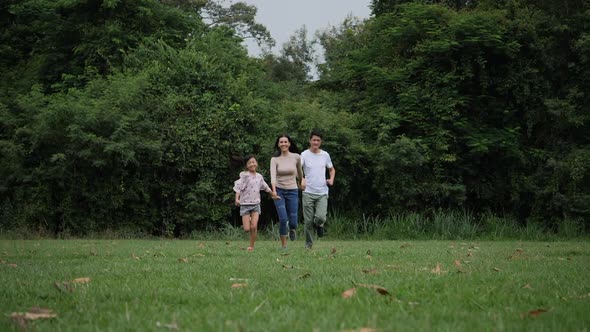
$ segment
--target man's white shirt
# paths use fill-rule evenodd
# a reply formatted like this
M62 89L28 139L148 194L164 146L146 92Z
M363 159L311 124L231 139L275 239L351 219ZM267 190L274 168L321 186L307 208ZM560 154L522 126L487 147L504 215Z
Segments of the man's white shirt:
M319 194L321 195L328 194L329 190L326 180L326 169L331 169L333 166L330 156L326 151L320 149L319 153L312 153L309 149L304 151L301 155L302 166L306 182L305 192L315 194Z

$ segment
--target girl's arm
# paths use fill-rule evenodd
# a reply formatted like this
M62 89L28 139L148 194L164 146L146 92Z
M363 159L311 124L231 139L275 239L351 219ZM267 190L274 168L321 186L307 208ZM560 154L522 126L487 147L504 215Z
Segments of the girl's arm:
M271 197L275 200L280 200L280 198L276 193L276 191L271 190L271 189L262 177L263 176L260 176L261 180L261 185L260 189L265 191L269 193Z
M240 206L240 194L241 193L237 192L235 194L235 204L236 206Z

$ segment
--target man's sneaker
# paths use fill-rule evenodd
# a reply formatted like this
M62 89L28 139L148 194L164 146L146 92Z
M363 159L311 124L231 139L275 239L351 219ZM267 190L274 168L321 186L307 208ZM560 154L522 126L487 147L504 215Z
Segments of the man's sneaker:
M316 226L317 237L318 236L320 238L324 236L325 231L324 226Z
M294 229L290 229L289 232L289 237L291 241L295 241L296 239L296 230Z

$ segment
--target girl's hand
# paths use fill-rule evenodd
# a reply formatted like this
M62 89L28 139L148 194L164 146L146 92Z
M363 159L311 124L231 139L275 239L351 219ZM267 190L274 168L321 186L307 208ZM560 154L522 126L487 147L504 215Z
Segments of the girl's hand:
M235 203L236 206L240 206L240 201L241 200L237 199L236 198Z

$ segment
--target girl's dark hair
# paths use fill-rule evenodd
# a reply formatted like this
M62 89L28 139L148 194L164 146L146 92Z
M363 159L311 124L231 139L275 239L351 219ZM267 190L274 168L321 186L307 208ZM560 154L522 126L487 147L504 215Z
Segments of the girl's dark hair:
M248 161L253 158L256 159L257 159L255 155L253 154L248 154L243 157L243 164L246 165L247 165Z
M277 137L277 138L274 145L274 149L275 151L273 155L275 157L277 157L281 155L281 151L278 146L280 138L284 137L288 139L289 143L290 143L289 152L300 154L299 150L297 146L288 134L282 134Z

